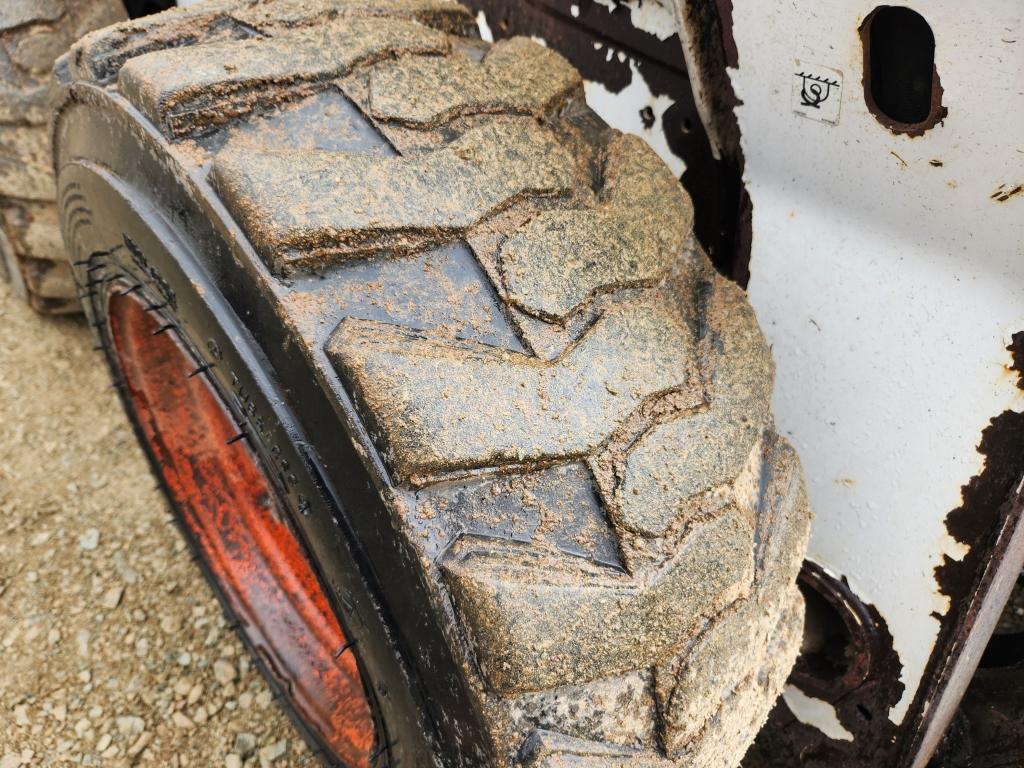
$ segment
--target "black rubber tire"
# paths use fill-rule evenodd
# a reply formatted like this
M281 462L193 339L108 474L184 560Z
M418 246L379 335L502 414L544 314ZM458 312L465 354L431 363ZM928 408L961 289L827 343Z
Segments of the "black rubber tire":
M62 223L91 319L103 338L109 292L139 284L235 405L238 422L277 475L303 537L360 646L368 683L377 693L393 765L735 767L775 702L799 648L803 607L795 582L806 544L809 516L798 459L775 431L769 411L773 374L769 351L741 289L716 274L691 237L691 205L673 176L643 141L609 130L585 104L579 75L557 54L523 38L490 45L476 39L472 16L446 0L321 0L314 2L220 0L117 26L83 39L57 67L64 90L54 131Z
M56 211L49 128L49 84L52 64L72 43L87 32L125 19L125 11L119 0L4 0L0 12L0 276L11 281L17 293L41 313L58 314L80 311L80 304L64 252Z

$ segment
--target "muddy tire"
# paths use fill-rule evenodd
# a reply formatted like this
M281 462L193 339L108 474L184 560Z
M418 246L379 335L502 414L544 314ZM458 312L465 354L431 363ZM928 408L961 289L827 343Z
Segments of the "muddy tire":
M183 493L174 434L187 419L160 421L151 408L177 408L148 370L184 354L178 375L212 391L236 426L230 443L258 464L288 526L347 640L342 658L355 657L374 732L357 756L345 756L295 697L305 672L276 663L293 637L263 630L260 615L243 616L242 630L273 685L328 762L347 765L611 766L736 766L775 701L798 651L803 610L796 584L810 518L798 459L774 429L769 409L774 367L744 292L715 273L691 236L692 206L674 178L644 142L609 129L585 104L580 77L562 57L526 39L484 44L465 10L444 0L324 0L313 2L220 0L104 30L81 41L57 68L65 89L55 128L61 219L87 306L145 445L230 611L254 610L210 559L224 533L193 524L202 491Z
M80 311L80 303L66 258L56 212L49 126L49 88L51 68L56 58L65 52L72 43L87 32L126 18L120 0L5 0L0 11L0 276L11 281L17 293L42 313L57 314Z

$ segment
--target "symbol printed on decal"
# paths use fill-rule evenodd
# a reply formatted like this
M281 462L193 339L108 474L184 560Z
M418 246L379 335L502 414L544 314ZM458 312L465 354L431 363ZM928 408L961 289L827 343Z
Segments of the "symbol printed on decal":
M802 78L802 84L800 93L802 105L818 109L822 102L826 101L831 94L831 88L840 86L838 81L819 77L801 71L796 76Z
M792 108L798 114L818 121L837 124L839 120L839 114L842 95L843 73L838 70L795 60L793 69Z

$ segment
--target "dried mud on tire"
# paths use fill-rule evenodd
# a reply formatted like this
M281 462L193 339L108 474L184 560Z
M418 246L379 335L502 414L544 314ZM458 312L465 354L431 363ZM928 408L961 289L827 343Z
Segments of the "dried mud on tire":
M742 290L715 273L692 237L692 205L671 173L641 140L609 129L585 104L580 76L562 57L527 39L482 43L466 10L443 0L322 0L315 2L221 0L102 30L76 44L61 66L65 92L56 128L62 214L91 322L103 329L106 297L113 291L145 291L213 378L230 376L199 344L200 308L222 306L253 335L306 444L316 451L337 497L294 516L328 572L332 555L314 545L337 528L358 541L366 589L380 601L395 653L427 694L418 701L442 762L454 765L726 768L738 764L783 686L799 647L803 609L796 583L810 518L798 459L774 428L769 407L774 376L769 351ZM170 259L98 219L104 190L123 187L146 198L187 255ZM243 430L262 445L266 422L256 405L237 414ZM99 125L117 149L97 145Z

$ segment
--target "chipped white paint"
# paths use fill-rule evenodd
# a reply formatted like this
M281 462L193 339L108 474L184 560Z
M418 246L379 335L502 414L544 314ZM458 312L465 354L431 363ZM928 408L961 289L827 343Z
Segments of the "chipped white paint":
M1024 182L1024 33L1019 0L1000 0L974 5L947 0L908 1L931 25L936 37L936 63L950 115L920 138L893 135L866 109L861 83L862 53L858 28L874 4L837 0L784 4L747 1L734 4L734 28L740 67L730 73L742 106L737 109L746 161L746 182L754 204L750 294L778 364L775 410L780 428L793 440L804 461L812 504L817 514L809 555L835 573L846 576L857 595L878 608L894 636L906 691L889 715L896 724L904 720L935 644L940 624L930 613L946 613L949 601L938 593L932 570L946 557L961 559L965 551L946 534L944 516L961 503L960 487L983 468L975 446L990 418L1007 409L1024 410L1024 400L1007 372L1009 333L1024 329L1024 195L997 204L989 196L1002 184L1009 188ZM794 57L846 73L839 125L805 119L789 108Z
M808 696L795 686L789 685L784 689L783 698L792 713L799 721L817 728L830 738L843 741L854 741L854 735L842 725L834 706L825 701Z
M486 15L484 11L480 10L476 16L476 20L482 40L489 43L494 43L494 38L493 33L487 21Z
M678 32L675 9L671 2L661 2L661 0L596 0L596 3L613 11L620 7L625 7L629 9L632 26L657 37L661 40L667 40ZM573 14L575 18L578 13L578 6L572 6L577 9Z
M665 112L674 102L665 95L654 96L637 67L636 61L623 52L596 42L595 49L607 48L609 62L615 54L621 56L620 61L628 62L631 73L631 83L616 94L599 82L586 80L584 86L588 103L609 125L622 131L635 134L643 138L659 155L677 176L681 176L686 167L684 161L672 152L664 132L662 120ZM642 115L645 108L649 108L654 120L650 127L645 126Z

